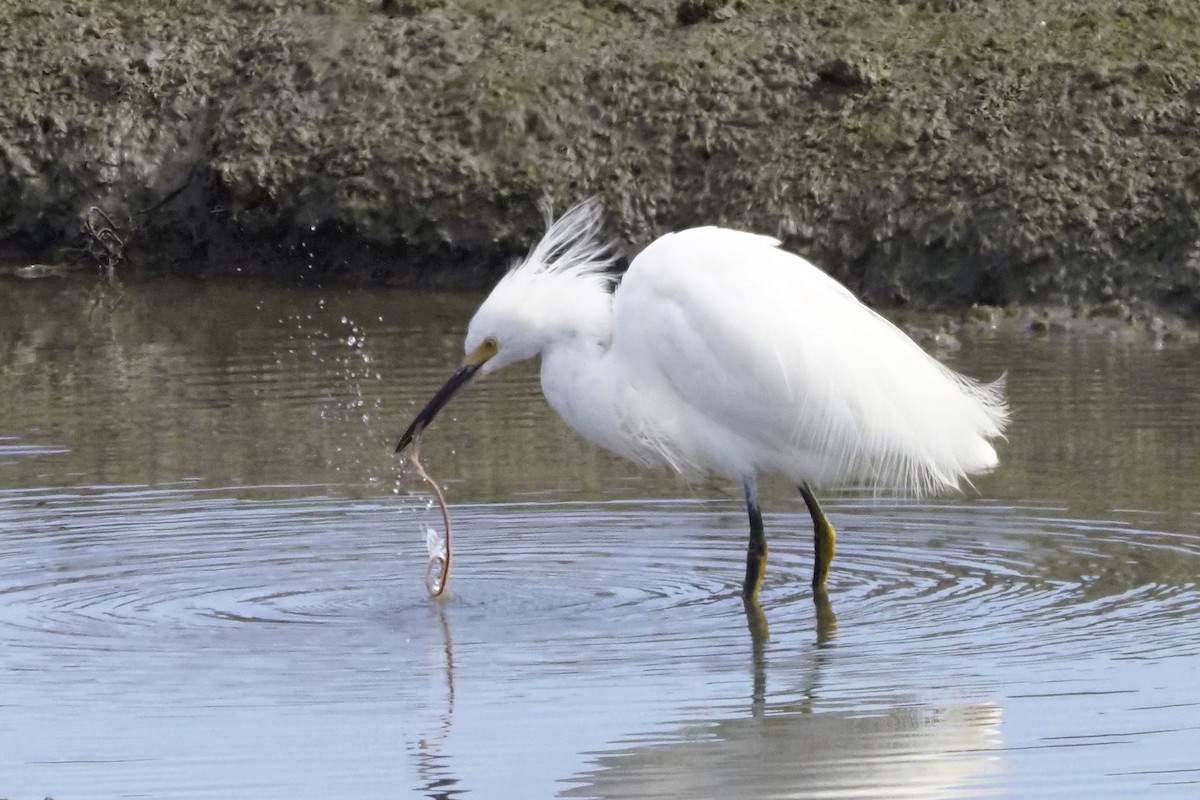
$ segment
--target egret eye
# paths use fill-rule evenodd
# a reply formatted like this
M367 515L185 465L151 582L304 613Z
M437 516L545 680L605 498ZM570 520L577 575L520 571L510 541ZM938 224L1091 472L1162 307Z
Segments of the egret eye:
M489 357L494 356L498 350L499 345L497 339L490 336L485 338L481 345L481 354L485 354Z

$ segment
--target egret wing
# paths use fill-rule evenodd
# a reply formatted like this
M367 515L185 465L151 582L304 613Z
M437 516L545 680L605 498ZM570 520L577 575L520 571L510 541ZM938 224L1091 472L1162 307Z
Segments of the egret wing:
M717 228L700 228L661 237L634 260L614 296L614 352L649 412L642 425L660 439L674 462L736 475L770 470L822 485L865 485L914 493L957 485L961 475L993 467L997 457L987 439L1001 434L1006 417L1000 384L982 385L956 374L930 357L898 329L861 303L842 285L800 257L779 249L775 239Z

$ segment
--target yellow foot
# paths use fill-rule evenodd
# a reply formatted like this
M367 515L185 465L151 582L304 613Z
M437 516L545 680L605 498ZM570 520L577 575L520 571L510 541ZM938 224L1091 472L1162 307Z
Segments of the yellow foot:
M764 546L761 552L750 552L747 556L747 566L743 589L743 598L748 601L756 602L765 570L767 559L767 554Z
M769 639L769 630L766 617L757 600L752 598L745 598L744 603L744 609L746 614L748 626L752 639L756 646L761 646Z
M830 568L836 549L836 534L834 528L827 521L814 526L814 568L812 582L813 589L824 591Z
M836 536L833 526L829 523L816 498L807 484L799 484L799 489L812 518L814 527L814 566L812 584L814 590L824 591L831 563L834 557Z

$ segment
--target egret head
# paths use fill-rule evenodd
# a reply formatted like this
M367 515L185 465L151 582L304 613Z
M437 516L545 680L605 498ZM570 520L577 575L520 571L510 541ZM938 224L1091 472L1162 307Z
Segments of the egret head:
M510 272L496 286L471 319L464 342L464 364L478 363L480 374L489 374L503 367L539 355L546 343L546 323L549 315L542 308L544 291L537 285L538 281L523 279L518 273Z
M608 271L615 261L614 247L600 237L603 221L602 207L593 199L580 203L551 224L547 232L528 257L514 266L499 282L471 320L464 345L465 357L456 371L414 419L396 447L397 453L406 448L460 390L479 373L488 374L502 367L541 354L550 344L578 335L602 338L610 334L612 277Z

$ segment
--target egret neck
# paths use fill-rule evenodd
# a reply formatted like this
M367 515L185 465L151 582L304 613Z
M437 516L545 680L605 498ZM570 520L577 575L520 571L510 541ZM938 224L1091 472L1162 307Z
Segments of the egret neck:
M592 318L586 330L575 331L573 335L553 340L542 352L541 381L543 392L549 404L564 421L591 442L617 454L642 462L647 460L646 454L641 453L629 436L629 420L625 419L626 397L631 390L626 377L615 360L609 357L611 338L611 307L603 309L607 318L607 332L602 318Z

